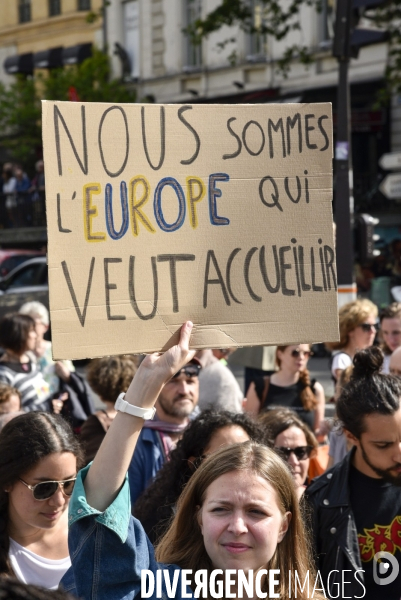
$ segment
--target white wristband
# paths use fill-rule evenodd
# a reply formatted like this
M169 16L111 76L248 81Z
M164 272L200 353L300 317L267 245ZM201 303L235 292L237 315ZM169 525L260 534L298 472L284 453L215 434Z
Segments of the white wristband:
M115 410L129 414L143 419L144 420L150 420L154 417L156 410L155 408L141 408L133 405L124 400L125 393L121 393L118 397L114 406Z

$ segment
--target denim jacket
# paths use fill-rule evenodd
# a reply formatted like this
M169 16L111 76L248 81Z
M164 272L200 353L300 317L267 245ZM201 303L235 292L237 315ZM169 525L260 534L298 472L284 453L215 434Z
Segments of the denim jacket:
M87 504L83 482L90 466L79 472L69 507L69 548L72 565L61 580L61 585L64 590L84 600L132 600L141 594L141 570L145 569L154 572L163 569L168 571L172 583L175 570L180 572L174 599L181 600L181 569L175 565L165 565L157 562L154 555L154 549L138 520L132 517L129 487L127 478L116 498L108 508L102 513ZM164 578L162 578L162 599L167 600L168 596ZM185 586L186 598L193 598L193 593L189 587ZM156 600L156 586L151 598Z
M159 437L156 431L151 429L143 428L140 434L128 471L129 482L132 507L136 501L146 488L150 484L165 461L165 457L162 449L160 445Z

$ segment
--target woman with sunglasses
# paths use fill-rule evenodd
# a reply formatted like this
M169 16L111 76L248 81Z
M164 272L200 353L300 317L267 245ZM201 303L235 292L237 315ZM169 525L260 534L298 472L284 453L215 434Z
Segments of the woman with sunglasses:
M163 387L195 354L188 349L193 324L187 321L181 329L179 343L165 352L148 355L141 364L123 400L119 399L116 406L118 411L92 464L79 473L70 506L69 546L71 551L72 567L60 582L65 591L88 600L133 600L141 595L141 586L145 569L153 580L161 578L160 593L155 590L151 597L193 598L199 574L206 581L201 594L210 597L206 585L224 587L224 582L215 582L212 572L219 569L222 575L231 576L230 595L234 596L242 580L235 581L235 572L241 570L256 592L251 597L260 597L258 585L267 597L270 586L281 600L295 597L305 600L310 596L306 586L300 587L295 580L295 570L301 583L307 578L316 579L311 560L306 535L292 478L282 461L270 448L248 441L221 448L203 461L186 486L179 500L175 517L155 552L139 521L130 515L129 485L126 474L144 420L151 419L154 413L154 405ZM278 569L281 576L276 586L266 573L271 569ZM320 600L325 596L314 589L314 600Z
M284 461L288 463L296 488L298 498L301 498L307 486L308 474L310 463L310 459L316 452L318 445L316 438L310 430L301 419L299 419L293 411L283 408L279 408L262 413L258 419L259 423L268 428L274 440L274 448Z
M5 425L0 436L0 577L8 576L15 577L23 583L39 585L51 589L57 589L60 580L71 564L68 549L68 527L67 508L74 485L77 471L82 465L82 457L79 445L68 423L61 416L38 412L31 412L17 417Z
M365 349L373 345L377 331L377 325L378 311L376 305L366 298L348 303L340 308L339 313L339 321L340 341L326 344L328 349L335 352L332 357L331 368L332 377L336 385L336 395L338 395L337 383L342 371L352 364L353 359L357 351Z
M271 447L270 434L268 428L263 428L257 424L247 415L231 413L227 411L215 411L206 409L189 424L177 446L169 455L169 459L158 472L155 479L138 499L134 506L133 513L141 522L150 540L153 544L164 535L175 512L178 499L183 489L205 458L224 446L251 440Z
M279 407L291 408L308 426L316 435L324 437L326 431L324 420L325 398L322 385L315 380L311 381L307 365L311 353L309 344L297 344L299 345L278 346L276 352L276 360L279 370L268 377L258 378L251 384L247 393L244 411L256 415L264 411Z

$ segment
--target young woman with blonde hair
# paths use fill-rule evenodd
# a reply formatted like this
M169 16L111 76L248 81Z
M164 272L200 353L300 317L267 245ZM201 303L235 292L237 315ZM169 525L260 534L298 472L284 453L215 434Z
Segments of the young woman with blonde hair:
M331 367L332 376L336 383L338 380L342 370L350 366L357 351L365 349L373 345L377 330L378 309L369 299L363 299L348 303L341 307L339 311L339 319L340 341L326 344L327 348L332 351L337 351L333 356Z
M311 580L314 575L291 474L279 457L268 448L249 442L223 448L204 460L187 485L179 501L175 518L157 549L156 555L139 521L131 516L126 474L144 419L151 418L154 404L165 383L193 357L194 353L188 349L193 324L187 321L181 329L180 342L163 354L148 355L141 364L125 396L125 400L110 427L92 465L79 473L70 509L70 544L72 568L62 580L64 589L80 597L95 600L132 600L141 593L141 572L145 569L155 575L161 571L161 594L171 598L193 597L194 585L185 585L183 569L212 571L219 568L223 573L228 569L242 570L262 583L264 590L268 589L267 576L262 569L280 569L279 583L275 588L281 600L295 596L294 576L296 570L300 581L304 582L308 572ZM167 573L171 584L176 574L174 590L169 590L164 579ZM305 600L309 595L305 587L302 592L298 586L298 598ZM315 593L315 598L325 597Z

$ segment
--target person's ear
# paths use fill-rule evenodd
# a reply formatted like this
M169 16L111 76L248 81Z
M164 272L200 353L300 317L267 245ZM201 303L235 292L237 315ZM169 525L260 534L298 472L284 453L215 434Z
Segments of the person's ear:
M288 530L292 517L292 513L288 511L284 514L278 537L278 543L280 543L284 538Z
M352 444L357 446L359 445L359 441L351 432L344 428L343 427L343 431L346 438L348 442L352 443Z

